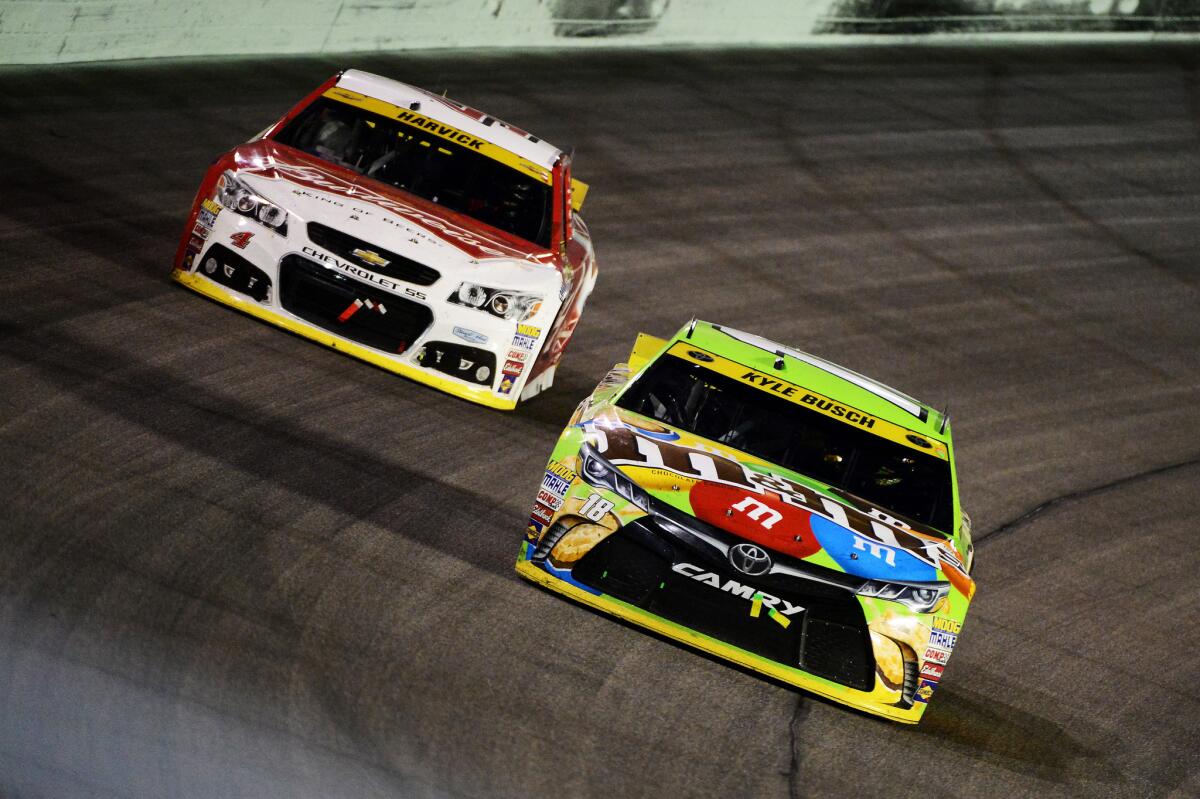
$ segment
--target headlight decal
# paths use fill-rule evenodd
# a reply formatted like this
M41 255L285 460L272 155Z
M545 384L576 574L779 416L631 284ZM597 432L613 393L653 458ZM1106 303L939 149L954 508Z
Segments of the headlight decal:
M870 597L900 603L917 613L930 613L948 595L949 583L912 584L896 583L879 580L868 580L857 592L859 596Z
M287 212L264 198L235 176L231 170L226 170L216 182L216 199L223 206L241 215L255 220L265 227L281 235L287 235Z
M648 510L650 503L649 495L630 478L596 452L592 446L586 443L580 448L581 464L581 476L586 482L594 487L607 489L643 510Z
M534 316L540 310L543 299L540 295L508 289L498 289L464 281L447 299L448 302L488 313L498 318L519 322L523 322Z

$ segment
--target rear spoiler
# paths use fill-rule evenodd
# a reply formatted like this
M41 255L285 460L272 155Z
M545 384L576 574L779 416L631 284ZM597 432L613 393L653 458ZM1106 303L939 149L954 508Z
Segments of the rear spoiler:
M639 332L628 359L628 364L631 371L635 372L639 370L665 347L667 340Z
M577 179L572 179L571 184L571 203L573 211L577 212L581 210L583 204L589 188L589 185Z

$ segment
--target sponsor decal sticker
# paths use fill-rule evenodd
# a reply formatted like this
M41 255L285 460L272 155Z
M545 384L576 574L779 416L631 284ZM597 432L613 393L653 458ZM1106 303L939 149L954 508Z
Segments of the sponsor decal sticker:
M531 512L531 521L538 521L544 524L550 524L554 512L549 508L539 503L535 503Z
M703 362L710 363L714 361L713 356L703 352L695 350L690 350L686 353L694 359Z
M517 329L518 335L528 336L534 338L541 336L541 329L535 326L524 324L518 324Z
M503 372L499 387L499 393L506 395L510 394L519 376L517 373Z
M536 339L524 335L518 334L513 337L512 344L513 348L518 348L529 351L534 350L536 343Z
M507 354L507 359L523 363L528 359L530 353L520 350L514 349L510 349Z
M511 360L507 360L504 365L503 371L510 374L519 375L524 368L524 364L515 362Z
M197 224L205 227L210 230L214 226L221 209L219 205L211 200L205 200L202 204L197 217Z
M477 344L485 344L488 340L488 336L473 330L461 327L455 326L452 331L453 335L467 342Z
M193 238L203 241L207 239L211 231L211 227L206 227L198 223L193 227L192 234Z
M556 460L551 460L548 465L547 471L564 479L570 482L574 482L578 478L578 474L564 464Z
M923 678L915 694L914 701L922 703L928 703L928 702L937 688L938 682Z
M934 648L929 648L925 651L924 660L944 666L948 661L950 655L948 652Z
M569 481L560 476L555 474L548 470L544 475L541 488L560 499L564 498L571 485L571 481Z
M944 671L944 665L930 662L926 662L922 668L921 673L921 677L934 682L939 681Z
M957 636L954 634L935 629L931 631L929 642L929 646L944 650L949 653L953 651Z
M933 618L933 629L940 630L957 635L961 630L961 623L952 619L940 617Z
M537 497L538 502L547 506L555 511L559 510L563 503L563 498L543 488L540 488Z

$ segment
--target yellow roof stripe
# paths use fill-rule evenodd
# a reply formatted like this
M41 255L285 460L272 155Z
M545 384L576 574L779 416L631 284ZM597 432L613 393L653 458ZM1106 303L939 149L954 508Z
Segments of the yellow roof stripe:
M668 353L711 370L849 425L869 432L920 452L948 460L946 445L940 442L803 387L784 380L774 373L761 371L698 348L680 340L669 349Z
M549 170L504 148L412 110L394 105L378 99L342 88L336 87L325 92L324 96L395 120L484 155L530 176L547 185L552 185L552 176Z

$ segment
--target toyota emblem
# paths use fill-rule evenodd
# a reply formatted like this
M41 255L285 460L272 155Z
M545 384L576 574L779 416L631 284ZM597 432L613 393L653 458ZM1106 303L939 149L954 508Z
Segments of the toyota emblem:
M740 543L730 548L728 555L731 565L739 571L747 575L754 576L763 574L771 568L771 559L765 550L753 544L745 543Z

